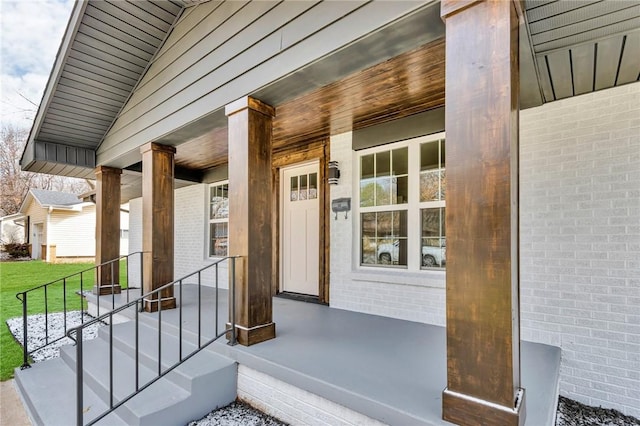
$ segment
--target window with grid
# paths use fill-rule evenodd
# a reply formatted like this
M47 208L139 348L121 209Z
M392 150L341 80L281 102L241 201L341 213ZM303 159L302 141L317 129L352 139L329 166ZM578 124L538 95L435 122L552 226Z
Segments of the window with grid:
M229 214L228 183L223 183L210 186L209 191L209 257L223 257L228 255L228 220Z
M441 134L365 150L358 154L358 168L359 186L358 197L360 242L359 247L360 265L365 266L399 267L411 270L444 268L446 262L445 205L446 180L445 169L445 136Z

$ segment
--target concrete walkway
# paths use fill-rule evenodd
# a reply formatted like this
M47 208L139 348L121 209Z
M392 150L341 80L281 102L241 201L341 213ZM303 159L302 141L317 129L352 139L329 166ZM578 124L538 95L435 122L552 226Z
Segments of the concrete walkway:
M28 417L21 400L17 393L14 380L12 379L0 383L0 426L31 426L32 424Z

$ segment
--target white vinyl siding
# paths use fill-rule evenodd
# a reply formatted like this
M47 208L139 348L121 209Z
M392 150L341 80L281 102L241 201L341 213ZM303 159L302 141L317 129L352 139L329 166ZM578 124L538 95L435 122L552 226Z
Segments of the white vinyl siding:
M83 206L81 211L69 210L53 210L49 224L50 228L48 234L49 239L48 245L56 245L56 257L91 257L95 256L95 239L96 227L95 205L92 204Z
M152 62L148 71L121 112L97 152L98 162L103 163L129 153L148 141L156 139L236 100L241 93L252 93L283 77L401 17L424 5L419 2L373 2L351 1L347 2L225 2L207 2L187 10L173 29L166 42Z

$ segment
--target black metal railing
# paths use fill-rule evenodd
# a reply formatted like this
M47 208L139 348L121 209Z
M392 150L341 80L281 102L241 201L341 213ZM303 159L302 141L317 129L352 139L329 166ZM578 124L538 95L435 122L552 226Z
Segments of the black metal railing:
M29 356L36 351L48 346L64 338L69 330L67 320L69 308L80 311L81 323L84 322L85 301L82 297L78 297L79 309L75 309L75 304L68 300L69 290L73 294L77 292L82 296L84 290L91 290L98 282L98 276L104 276L104 268L110 268L110 283L99 282L107 288L110 288L111 304L114 309L116 302L115 287L125 283L120 283L119 275L120 262L123 261L126 269L126 297L129 301L129 290L137 288L129 286L131 274L130 261L134 257L139 259L140 268L139 275L141 292L142 292L143 270L142 266L143 260L143 252L134 252L55 280L16 294L16 298L22 302L23 324L23 362L21 369L30 368ZM29 336L28 317L30 310L36 310L44 315L44 344L29 345ZM64 331L51 335L49 324L49 313L60 312L63 316ZM100 305L98 297L96 316L100 316ZM29 306L29 300L33 300L31 306ZM62 310L60 311L60 303L62 303ZM41 303L45 304L43 310Z
M129 302L68 331L67 336L75 341L76 347L76 421L78 426L84 426L84 379L83 330L93 324L101 323L109 325L108 352L109 398L108 409L90 420L86 425L93 425L124 404L128 401L221 337L229 333L229 345L237 344L235 314L235 277L236 263L241 257L224 257L205 267L143 295L137 299ZM134 308L134 336L133 349L135 353L135 367L134 379L127 375L127 379L135 381L134 390L116 401L114 393L114 347L113 324L114 316L130 308ZM144 312L146 306L153 306L154 302L157 315L157 370L152 378L141 384L140 370L140 312ZM163 322L162 292L170 288L178 286L178 352L177 361L168 366L163 366L162 356L163 350L162 328ZM183 323L183 308L186 303L183 292L184 284L193 285L190 280L197 279L197 320L196 329L191 337L196 339L195 349L185 354L185 327ZM204 324L214 326L213 336L203 342L202 298L203 272L214 268L214 285L213 324ZM219 332L219 264L228 260L230 270L229 289L230 294L229 323L225 323L223 331Z

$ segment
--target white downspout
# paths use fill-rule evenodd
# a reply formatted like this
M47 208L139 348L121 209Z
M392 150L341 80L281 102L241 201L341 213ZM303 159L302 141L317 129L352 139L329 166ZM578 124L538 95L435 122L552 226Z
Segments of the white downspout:
M48 264L50 261L50 243L49 239L50 229L50 224L51 214L53 210L53 206L49 206L47 213L46 228L45 232L46 250L46 258L45 260Z

